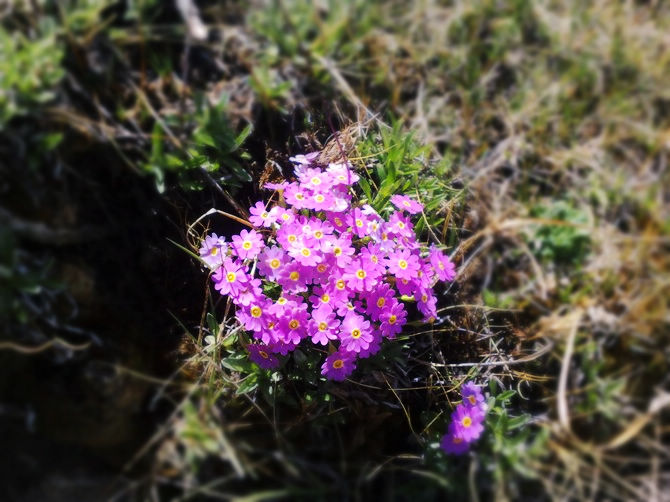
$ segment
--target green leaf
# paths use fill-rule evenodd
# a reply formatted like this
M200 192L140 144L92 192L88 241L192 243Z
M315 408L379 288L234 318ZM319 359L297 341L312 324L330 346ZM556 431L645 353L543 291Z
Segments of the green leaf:
M254 390L258 387L258 375L254 373L245 378L241 383L236 391L236 395L242 395L250 392Z

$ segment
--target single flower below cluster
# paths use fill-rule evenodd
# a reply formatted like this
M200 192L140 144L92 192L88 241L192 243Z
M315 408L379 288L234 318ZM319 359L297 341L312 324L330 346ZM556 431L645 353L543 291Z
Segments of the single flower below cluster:
M452 414L447 433L443 437L441 441L441 447L446 453L459 455L468 451L471 444L480 437L484 429L484 420L486 413L486 406L481 388L470 381L461 387L461 394L463 401L455 409Z

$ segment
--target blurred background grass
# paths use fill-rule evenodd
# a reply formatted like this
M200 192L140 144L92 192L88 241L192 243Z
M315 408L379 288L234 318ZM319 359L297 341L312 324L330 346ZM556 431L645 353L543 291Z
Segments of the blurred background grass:
M9 500L141 500L422 498L666 500L670 489L668 438L670 303L670 181L669 8L664 2L498 1L288 1L218 2L14 0L0 8L0 313L2 317L0 411L8 455L0 462ZM418 227L424 238L445 244L460 268L456 284L440 292L441 323L412 328L343 385L318 380L318 355L300 352L276 375L265 373L247 363L225 303L213 296L197 263L178 247L198 244L186 227L212 207L245 217L248 206L262 196L261 180L289 175L288 155L322 148L338 130L370 187L370 200L396 189L419 197L428 209ZM459 383L466 378L488 383L491 405L486 436L467 458L446 458L437 448ZM211 229L228 236L239 229L229 219L208 217L192 228L196 235Z

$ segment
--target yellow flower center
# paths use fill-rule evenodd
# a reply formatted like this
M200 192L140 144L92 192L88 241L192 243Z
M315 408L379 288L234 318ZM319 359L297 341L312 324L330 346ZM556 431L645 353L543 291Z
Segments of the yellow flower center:
M426 294L423 294L421 298L421 301L425 303L426 302L428 298Z
M321 183L321 179L319 177L315 176L309 181L314 185L320 185Z
M391 315L389 318L389 324L394 325L397 320L397 316L395 315Z
M257 353L259 353L259 355L265 359L268 359L269 357L269 355L264 351L261 350Z
M453 443L456 444L460 444L463 440L463 439L458 437L454 437L453 439Z
M288 235L287 240L290 242L295 242L297 240L297 236L293 234L289 234L291 235Z
M319 323L318 327L319 331L325 331L328 327L327 323L326 323L322 321L322 322Z
M303 248L301 251L301 254L306 257L309 257L311 255L311 251L307 248Z
M297 281L298 280L300 275L298 271L292 271L289 276L290 280L295 281Z
M364 270L360 269L356 272L356 276L360 279L364 279L366 277L366 273Z
M444 268L444 264L442 262L438 262L438 266L442 271Z
M375 304L380 308L384 306L386 302L384 297L380 297Z
M403 222L399 221L397 224L398 228L403 229L405 228L405 224Z
M378 262L378 257L375 255L371 255L370 258L373 263L377 264Z
M327 266L326 265L322 263L317 266L317 271L321 273L325 272L327 270Z
M247 240L245 241L244 241L242 246L243 248L243 249L247 250L251 249L252 246L252 242Z
M330 300L330 296L328 294L324 293L321 297L321 301L324 303L328 303Z
M316 201L317 202L321 203L322 202L326 199L325 198L322 194L317 194L314 198Z
M351 334L352 338L357 339L361 336L362 333L361 332L358 328L356 328L352 330Z
M360 219L356 219L355 222L356 226L360 228L361 227L363 226L363 221Z
M251 310L251 315L255 318L256 318L260 317L262 313L262 309L260 307L256 306L254 306Z
M398 266L403 270L407 268L408 264L406 261L401 259L400 261L399 259Z
M335 216L334 221L337 226L341 226L343 225L343 221L338 217L336 217Z
M476 399L474 395L471 395L467 397L467 398L471 405L475 405L476 403Z
M343 360L339 359L338 359L334 361L332 365L334 369L341 369L344 365L344 364Z
M283 213L281 216L281 217L284 221L288 221L290 217L291 216L287 213Z
M230 283L235 282L236 278L236 274L232 272L228 272L226 276L226 280Z
M336 288L339 290L343 290L345 287L345 281L341 279L336 282Z
M321 239L323 236L324 235L322 231L318 230L314 232L314 237L317 239Z
M337 256L341 255L342 253L342 249L339 247L335 247L333 251L334 255Z
M261 214L261 218L263 219L267 219L269 217L269 213L268 212L264 212Z
M290 329L294 330L298 328L300 325L299 321L295 319L294 319L290 321L289 324Z
M272 269L276 269L280 266L280 262L281 263L279 259L275 258L270 261L270 266Z
M219 250L218 247L213 247L210 252L211 256L215 256L217 255Z
M472 424L472 419L468 416L467 416L462 419L462 425L465 427L470 427Z
M298 200L302 200L304 199L304 195L301 193L297 193L296 192L295 197Z
M410 203L409 202L405 200L404 202L403 200L403 205L406 207L410 207Z
M283 304L287 303L287 299L283 297L279 297L277 301L278 304L281 305L285 305Z

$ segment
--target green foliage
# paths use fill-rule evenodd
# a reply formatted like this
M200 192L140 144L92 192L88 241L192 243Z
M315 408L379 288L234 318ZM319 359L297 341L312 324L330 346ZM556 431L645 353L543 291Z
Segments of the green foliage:
M25 115L53 100L56 95L55 87L65 74L61 64L64 52L62 46L57 40L57 31L52 19L44 18L35 38L29 38L17 30L10 31L0 26L0 128L4 127L12 118Z
M464 192L451 187L449 178L452 168L452 162L449 156L438 159L432 159L432 147L417 140L413 132L405 129L401 121L394 121L390 127L381 127L373 133L368 134L356 145L360 161L363 166L361 179L359 183L369 203L378 211L389 209L391 196L397 193L409 195L424 204L424 213L414 226L419 235L425 235L428 227L439 228L444 220L444 205L455 199L460 202ZM453 244L454 235L450 235L449 243Z
M144 170L153 174L159 191L165 191L165 173L174 173L181 187L188 190L201 190L205 185L200 171L204 171L221 185L235 189L252 180L251 176L242 164L250 158L246 152L240 150L241 146L252 131L252 126L248 125L237 135L226 117L226 99L222 100L218 105L210 106L201 94L196 101L197 105L195 112L187 117L173 115L165 117L166 124L156 120L152 135L152 148L148 162L144 166ZM171 131L169 124L185 120L191 121L194 128L190 140L184 145L177 141Z
M14 234L9 228L0 226L0 317L6 329L21 326L25 327L34 322L41 322L40 316L53 315L51 299L55 301L58 292L62 291L62 285L51 276L51 260L31 255L22 250Z
M591 241L589 232L587 228L589 221L588 215L582 210L565 201L558 200L548 205L538 205L532 208L530 213L533 218L548 220L547 224L537 225L532 231L528 238L530 247L536 256L543 260L566 265L576 265L583 262L590 249Z
M496 483L503 484L507 483L512 471L526 477L535 478L537 474L531 467L534 461L538 461L545 455L548 431L533 424L533 420L530 414L513 415L511 411L515 408L512 401L518 393L514 390L506 390L502 392L498 392L496 381L491 379L490 386L492 396L488 401L488 410L484 440L487 444L487 451L486 456L491 455L487 460L485 456L482 460L484 464L493 466Z

